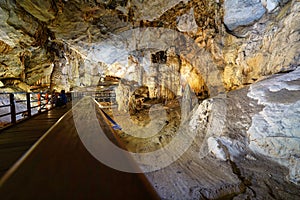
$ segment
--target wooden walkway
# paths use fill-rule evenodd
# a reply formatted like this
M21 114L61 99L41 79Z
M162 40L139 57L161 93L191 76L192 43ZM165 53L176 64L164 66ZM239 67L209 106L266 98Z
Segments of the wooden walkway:
M0 199L6 200L11 199L20 199L24 200L41 199L45 200L62 199L83 200L87 199L91 200L95 199L112 200L138 200L142 199L145 200L160 199L156 192L144 174L138 174L122 172L108 167L100 162L92 156L82 143L75 126L73 112L69 110L60 121L53 126L47 132L4 176L0 180ZM100 111L97 111L97 117L101 126L107 135L113 135L111 128L107 123L100 123L105 121ZM127 162L136 168L136 165L131 159L122 157L122 161ZM89 138L92 142L96 138ZM84 115L90 115L87 111Z
M56 108L51 110L32 117L32 118L25 120L15 125L2 130L0 130L0 177L2 177L7 170L35 143L60 117L70 109L71 105L69 105L65 108Z

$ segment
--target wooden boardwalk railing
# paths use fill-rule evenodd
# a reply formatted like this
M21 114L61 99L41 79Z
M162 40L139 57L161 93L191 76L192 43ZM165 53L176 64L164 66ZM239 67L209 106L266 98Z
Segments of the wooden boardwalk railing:
M102 91L87 91L71 92L71 93L72 98L80 99L85 96L89 96L95 99L96 101L101 102L107 102L116 103L116 95L114 90L104 90Z
M46 93L31 93L20 92L16 93L0 93L0 99L7 99L7 104L0 104L0 122L4 122L3 117L10 116L10 120L5 122L7 125L12 124L16 124L18 120L29 118L34 115L40 113L47 111L55 107L55 103L53 102L53 98L52 94ZM96 101L101 102L108 102L115 103L115 94L113 90L104 90L102 91L93 91L71 92L67 93L68 99L69 101L73 100L80 99L85 96L89 96L93 97ZM22 105L26 109L18 110L18 105ZM9 111L4 112L4 108L9 108ZM15 97L18 96L18 98Z
M121 199L125 200L154 199L160 199L155 190L143 174L136 174L121 172L106 166L93 157L85 147L81 141L76 128L72 110L70 110L50 129L47 132L0 180L0 199L41 199L45 200L62 199L70 199L74 200L87 199L91 200L95 199L116 200ZM102 112L95 106L97 115L99 122L105 133L113 137L110 126L106 123ZM83 110L79 100L77 108L81 108L78 113L85 115L91 114ZM134 167L138 167L129 159L125 162L129 162ZM95 141L98 138L88 138ZM90 100L91 104L96 102Z
M15 124L4 128L0 130L0 178L7 171L22 155L28 151L33 144L43 135L45 134L48 129L58 121L60 117L68 111L71 107L71 103L68 103L66 107L62 108L52 109L47 112L43 112L37 115L34 115L26 120L22 120Z
M3 99L9 99L8 104L0 105L0 122L2 118L6 116L10 116L10 121L6 122L9 123L15 124L17 121L17 117L18 115L22 115L24 116L18 118L21 118L30 117L34 114L39 113L50 110L54 106L51 102L51 97L52 96L47 93L25 93L21 92L17 93L0 93L0 97ZM17 105L21 105L19 104L26 105L26 109L24 110L19 110L17 109ZM2 108L6 108L9 107L9 111L5 113ZM16 98L16 94L17 95L22 98Z

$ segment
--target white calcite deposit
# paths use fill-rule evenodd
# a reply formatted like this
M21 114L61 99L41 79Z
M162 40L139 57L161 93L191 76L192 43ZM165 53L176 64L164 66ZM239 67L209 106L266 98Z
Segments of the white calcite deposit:
M258 100L258 104L265 105L264 109L259 113L253 116L252 121L252 125L248 131L251 149L256 152L264 155L278 163L289 168L289 180L297 184L300 184L300 69L295 70L295 71L285 75L277 77L272 80L266 80L251 86L248 96L254 99Z

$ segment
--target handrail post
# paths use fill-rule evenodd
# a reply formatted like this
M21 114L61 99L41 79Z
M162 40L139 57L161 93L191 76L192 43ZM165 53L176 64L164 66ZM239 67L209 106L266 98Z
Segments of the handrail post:
M38 111L40 114L42 110L41 109L41 93L37 93L38 107Z
M15 103L14 94L12 93L10 93L10 104L11 118L11 123L15 124L16 122L16 112Z
M30 93L26 93L27 110L28 116L29 117L31 117L31 104Z
M49 96L47 92L45 94L45 107L48 112L49 108L48 110L49 99Z

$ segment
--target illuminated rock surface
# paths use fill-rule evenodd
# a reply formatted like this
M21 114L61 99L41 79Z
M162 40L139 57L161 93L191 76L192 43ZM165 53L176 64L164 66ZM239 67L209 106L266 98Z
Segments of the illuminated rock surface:
M299 70L282 75L269 78L245 88L220 95L204 101L192 111L189 122L185 127L191 131L198 131L193 144L183 156L168 167L158 171L147 174L164 199L210 199L230 197L234 199L254 199L262 197L266 199L299 199L299 158L300 152L299 143L299 113L300 77Z
M0 92L29 91L34 88L44 91L61 90L74 91L95 90L105 75L119 77L121 81L116 89L119 112L125 111L134 114L132 120L142 126L146 126L150 119L142 120L149 110L149 105L154 102L160 102L168 111L167 116L156 114L158 125L166 126L157 137L148 140L161 148L171 140L182 119L189 119L184 125L183 132L194 131L198 134L194 144L190 148L179 160L163 170L148 174L149 178L164 199L185 199L214 198L229 196L235 199L295 199L299 198L299 106L300 24L300 2L296 0L172 0L168 1L156 0L152 1L130 0L126 1L86 0L18 0L14 1L4 0L0 2ZM288 73L282 76L268 79L257 83L257 81L278 73ZM129 148L141 150L148 149L142 146L128 144ZM0 98L0 105L7 104L6 100ZM167 117L167 121L161 121L158 117ZM182 106L183 112L177 110L176 106ZM201 104L192 110L198 100ZM123 140L132 140L124 136Z

